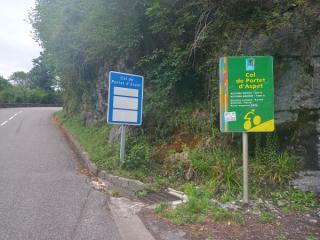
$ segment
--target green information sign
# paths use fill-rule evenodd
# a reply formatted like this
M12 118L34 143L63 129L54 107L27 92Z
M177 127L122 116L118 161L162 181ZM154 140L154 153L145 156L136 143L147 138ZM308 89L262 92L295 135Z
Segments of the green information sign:
M243 56L239 57L224 57L220 59L220 127L222 132L271 132L275 130L274 113L274 95L273 72L273 58L270 56Z

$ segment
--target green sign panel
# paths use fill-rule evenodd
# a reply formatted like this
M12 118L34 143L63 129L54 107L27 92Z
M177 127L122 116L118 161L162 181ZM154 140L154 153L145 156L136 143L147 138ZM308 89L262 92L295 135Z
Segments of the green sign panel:
M224 57L220 59L220 127L222 132L271 132L275 130L274 113L274 95L273 72L273 58L270 56L243 56L239 57Z

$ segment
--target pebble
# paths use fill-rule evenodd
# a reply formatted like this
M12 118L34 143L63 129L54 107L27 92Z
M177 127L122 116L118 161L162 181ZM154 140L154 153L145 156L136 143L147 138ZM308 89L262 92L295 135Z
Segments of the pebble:
M309 221L310 223L314 223L314 224L318 223L318 221L314 219L310 219Z

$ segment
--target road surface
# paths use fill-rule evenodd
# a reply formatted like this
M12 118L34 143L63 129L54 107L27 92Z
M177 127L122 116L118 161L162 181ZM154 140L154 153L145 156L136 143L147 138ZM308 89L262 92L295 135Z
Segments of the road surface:
M52 122L53 113L59 110L59 108L18 108L14 109L0 109L0 240L8 240L37 240L100 239L112 240L121 238L110 211L106 195L92 189L87 177L77 172L77 162L74 155L60 131Z

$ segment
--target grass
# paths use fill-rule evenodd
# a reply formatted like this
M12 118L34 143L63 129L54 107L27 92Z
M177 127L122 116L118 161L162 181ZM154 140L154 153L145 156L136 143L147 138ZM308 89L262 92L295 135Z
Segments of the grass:
M275 238L277 240L286 240L287 239L284 235L280 235Z
M283 190L279 190L271 193L271 197L272 201L276 204L280 201L284 203L282 207L284 211L284 212L297 211L307 211L311 209L315 209L320 208L320 204L317 198L315 193L307 192L303 192L299 190L291 188L290 188Z
M125 177L134 178L140 180L145 180L150 173L155 173L156 171L155 167L150 164L145 164L145 162L149 161L151 149L144 141L131 140L131 144L126 144L126 162L121 168L119 158L119 144L109 144L108 139L112 126L103 123L101 124L94 124L85 126L81 121L79 116L67 116L64 111L60 111L55 115L63 125L72 135L76 139L77 139L81 146L89 155L92 161L97 164L98 168Z
M204 200L194 199L187 203L178 206L174 209L165 204L159 205L161 206L156 209L156 213L163 217L169 219L176 224L180 225L185 224L199 224L204 223L207 219L211 219L217 221L228 222L232 222L236 224L243 224L243 219L241 214L232 212L221 208L214 204L208 202Z
M187 184L185 187L185 192L187 193L189 200L187 203L179 205L174 209L166 204L162 204L156 209L156 213L163 217L170 219L173 222L178 225L191 223L192 224L196 223L200 224L204 222L208 219L211 219L216 221L231 222L238 224L243 224L243 219L241 214L229 211L220 207L213 203L210 199L212 194L204 188L198 188L193 184Z
M183 153L187 153L187 159L170 161L163 159L157 162L153 160L156 156L156 148L146 135L128 134L129 139L126 151L126 163L121 167L119 163L119 144L108 144L108 136L112 127L102 123L84 126L78 116L67 117L64 112L58 112L57 117L63 124L80 143L100 169L106 170L121 176L138 179L151 184L150 188L155 190L167 187L173 187L183 191L189 196L189 203L179 205L175 210L163 204L155 211L160 215L171 220L177 224L196 223L202 223L208 219L232 222L239 224L243 224L243 218L240 213L231 212L221 208L210 201L213 197L223 202L231 202L240 198L242 190L242 166L240 145L230 144L228 138L213 130L214 135L206 139L212 143L205 147L197 147L190 149L183 147ZM270 135L267 139L265 148L260 146L256 149L255 158L250 161L250 175L255 177L250 177L250 198L258 197L271 198L275 204L280 201L284 202L283 211L302 211L320 207L315 195L310 193L305 193L285 187L296 169L296 158L286 152L280 154L274 145L273 136ZM271 223L273 219L272 213L263 212L260 221L266 223ZM192 174L191 179L186 179L185 174L189 169ZM175 154L176 152L164 147L166 154ZM201 130L194 128L192 134ZM140 192L136 194L143 196L146 192ZM191 120L189 124L193 124Z
M315 240L319 239L315 236L311 235L307 237L306 240Z
M114 170L118 168L118 157L116 153L118 153L119 146L114 146L107 144L107 137L111 129L109 125L98 125L84 126L81 122L79 117L67 117L62 110L55 115L74 137L78 140L80 144L90 156L91 159L96 163L99 168L107 170Z
M267 211L263 211L260 216L260 221L265 224L270 223L272 223L274 219L274 217L272 213Z

